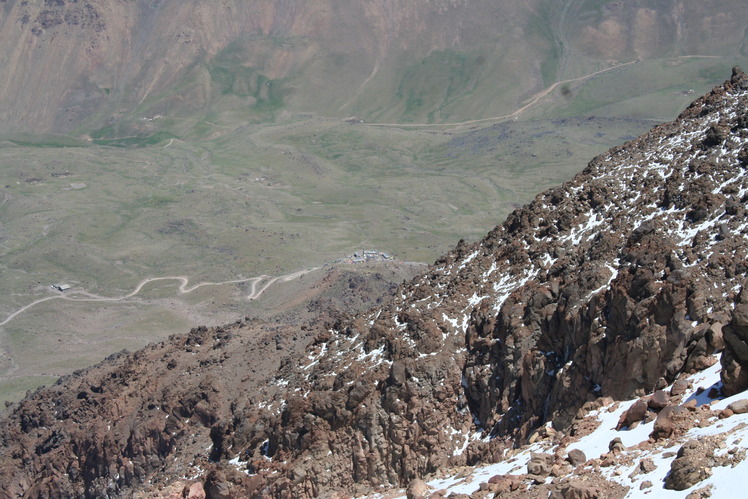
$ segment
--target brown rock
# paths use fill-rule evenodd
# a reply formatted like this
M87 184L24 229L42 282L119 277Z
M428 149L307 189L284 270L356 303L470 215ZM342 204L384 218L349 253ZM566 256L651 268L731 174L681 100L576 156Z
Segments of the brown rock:
M653 461L649 458L646 458L641 460L638 467L641 472L645 474L653 471L657 468Z
M686 497L686 499L707 499L712 497L712 487L713 486L709 485L698 489L690 493Z
M721 379L723 384L722 391L724 395L731 396L748 389L748 365L742 364L729 344L723 351L720 361L722 365Z
M685 443L679 450L676 459L672 461L670 471L666 478L664 488L672 490L686 490L712 475L711 466L706 446L697 440L692 440Z
M584 452L578 449L571 449L568 453L566 460L573 466L575 467L585 463L588 460Z
M705 335L707 342L710 347L712 352L722 351L725 347L725 343L723 334L722 329L724 324L718 323L713 323L706 332Z
M604 497L603 492L599 487L580 483L573 483L562 489L562 495L564 499L596 499Z
M616 427L617 431L624 427L630 427L633 423L642 421L645 417L647 412L647 403L644 399L639 399L626 411L622 414Z
M653 409L657 411L661 410L669 404L669 396L662 390L656 390L653 394L649 399L647 404L649 408Z
M561 477L566 475L570 473L571 469L570 463L563 462L559 464L555 464L551 466L550 475L554 477Z
M406 491L406 495L407 499L427 499L430 494L430 488L423 480L419 479L414 479L409 483Z
M542 453L532 453L531 458L527 465L528 473L533 475L544 476L549 476L553 461L553 457L551 455Z
M186 499L206 499L206 495L202 483L197 482L185 487L185 491L183 492L183 496Z
M741 299L741 303L737 304L733 311L731 325L737 328L741 328L741 333L743 328L748 328L748 303L742 302L742 296ZM745 340L748 339L742 334L738 334Z
M744 283L736 304L732 313L732 319L723 329L725 345L721 360L723 369L721 375L723 383L723 392L728 396L736 394L748 389L748 283Z
M735 414L739 414L748 413L748 399L743 399L732 402L728 405L727 409L731 410Z
M673 433L674 429L674 425L668 416L663 417L659 416L655 421L653 431L651 435L656 440L667 438Z
M730 417L734 415L734 413L729 407L725 409L724 409L718 414L718 418L721 419L725 419Z
M609 444L609 450L612 452L621 452L625 451L626 448L619 437L614 437Z
M639 490L644 490L652 487L653 485L651 481L647 480L641 483L639 488L641 489Z
M687 410L694 411L697 409L697 403L696 399L692 399L690 400L689 400L683 404L682 403L682 407L686 408Z
M214 479L205 483L205 492L207 499L232 499L229 482L223 481L218 481Z
M495 475L488 480L489 484L494 486L493 490L497 493L508 493L511 491L515 481L515 479L509 476L501 475Z
M535 485L539 485L544 483L547 476L548 475L540 475L529 473L525 476Z
M686 380L682 379L677 379L673 384L670 391L670 396L678 396L683 394L688 388L688 384Z

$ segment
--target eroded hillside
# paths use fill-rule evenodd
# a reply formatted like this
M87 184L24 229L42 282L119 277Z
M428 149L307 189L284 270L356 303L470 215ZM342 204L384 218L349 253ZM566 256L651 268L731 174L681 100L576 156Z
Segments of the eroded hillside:
M193 481L211 497L270 495L314 496L336 490L361 493L399 485L446 467L495 461L549 422L560 436L569 429L578 409L603 397L631 398L666 386L685 374L715 365L714 352L721 352L723 392L728 395L746 390L746 304L748 168L748 77L736 68L730 81L693 103L678 119L597 158L573 180L541 194L476 244L462 243L421 276L399 288L391 300L363 314L300 327L240 322L223 328L199 328L131 355L120 355L26 398L2 421L2 477L10 492L33 496L120 495Z
M355 115L370 121L419 122L451 122L502 115L515 110L520 102L554 83L627 61L688 55L721 57L745 55L745 6L741 1L677 2L664 5L657 2L552 2L545 0L499 2L434 0L412 3L394 1L356 2L329 0L315 2L221 1L48 0L35 2L7 0L0 5L0 59L6 78L0 93L0 131L14 131L94 133L94 138L150 137L166 131L180 135L195 132L184 123L154 123L154 119L189 118L242 113L247 121L267 120L280 111L311 112L340 117Z

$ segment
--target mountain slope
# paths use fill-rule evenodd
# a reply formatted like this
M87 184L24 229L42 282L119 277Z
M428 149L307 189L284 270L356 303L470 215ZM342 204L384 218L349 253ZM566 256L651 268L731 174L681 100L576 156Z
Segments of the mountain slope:
M131 355L121 355L27 398L3 419L0 475L9 495L24 491L32 497L119 495L165 486L177 479L199 480L210 498L257 494L315 496L335 489L361 493L399 485L446 467L494 461L550 421L557 432L567 432L580 407L601 397L630 398L667 386L680 375L714 365L714 352L722 350L724 393L736 393L746 389L748 292L745 288L748 240L748 76L735 68L732 79L694 103L676 120L597 158L572 181L538 195L533 202L517 211L479 243L459 245L422 276L400 287L392 301L354 318L341 317L328 326L270 327L244 322L218 329L199 329Z
M461 245L421 278L406 286L391 305L349 324L340 324L309 358L310 375L281 374L280 379L309 393L304 399L289 392L286 410L264 422L262 431L236 432L233 443L253 455L267 438L269 452L282 460L299 453L291 471L339 487L349 474L372 485L401 483L445 465L487 459L506 445L520 442L546 420L564 429L582 404L598 396L631 397L672 381L680 372L703 368L713 362L707 354L722 346L713 331L728 323L746 274L746 89L745 75L736 71L733 80L692 105L675 123L658 127L645 136L593 161L584 172L562 187L543 193L476 245ZM729 363L725 389L731 394L746 387L731 384ZM337 446L347 447L356 458L348 465ZM322 435L298 442L288 436L316 432ZM468 436L477 435L498 437L469 444ZM326 466L341 472L338 476L322 473ZM333 453L326 459L322 453L328 445ZM305 464L304 455L316 458Z
M519 102L561 80L581 76L624 61L681 56L746 56L745 5L740 0L699 2L606 2L533 0L508 2L431 0L408 4L391 0L364 2L329 0L315 2L226 0L221 2L118 0L54 0L34 2L7 0L0 4L0 60L7 77L0 91L0 132L16 131L94 133L96 139L107 139L158 136L158 131L182 134L194 133L195 120L240 115L245 122L266 120L281 110L313 112L340 117L356 114L370 121L445 122L496 116L516 110Z

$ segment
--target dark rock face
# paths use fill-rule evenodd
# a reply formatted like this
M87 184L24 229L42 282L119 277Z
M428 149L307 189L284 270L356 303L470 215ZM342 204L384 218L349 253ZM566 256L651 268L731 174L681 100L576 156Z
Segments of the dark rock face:
M724 353L722 358L723 370L722 376L724 385L723 390L726 395L732 395L748 389L748 286L744 284L732 314L732 319L728 325L723 328L725 347Z
M230 494L315 496L335 488L362 494L377 487L403 486L442 467L496 459L504 449L523 442L538 428L551 422L556 429L565 429L584 405L598 397L629 398L662 388L682 374L714 364L713 352L723 349L725 391L740 390L748 376L748 342L746 305L748 165L743 159L748 149L748 77L736 69L731 80L691 105L674 123L657 126L650 133L595 159L573 181L538 195L532 203L517 210L478 244L461 243L423 275L400 287L391 301L357 317L338 317L326 326L276 331L309 339L295 342L296 353L275 364L256 355L268 355L275 348L248 350L254 329L246 325L200 332L112 361L25 400L3 421L0 478L14 490L38 497L53 495L114 495L194 472L209 496ZM666 405L657 416L654 438L665 438L675 430L684 407ZM670 402L663 392L650 401L643 400L623 423L633 424ZM550 462L537 458L534 473L552 472Z
M29 497L74 497L131 496L133 488L142 487L157 474L163 473L173 478L200 474L209 494L230 488L244 496L246 490L251 490L251 478L233 469L215 469L208 458L221 455L227 443L225 431L232 426L231 412L252 398L261 384L272 399L272 374L280 365L272 338L276 333L274 326L241 322L220 328L196 328L186 336L173 337L136 353L113 355L101 365L64 378L56 385L37 392L14 407L13 412L4 416L0 430L0 474L3 478L3 491L9 498L24 492ZM287 333L296 334L296 356L314 336L314 331L286 329Z

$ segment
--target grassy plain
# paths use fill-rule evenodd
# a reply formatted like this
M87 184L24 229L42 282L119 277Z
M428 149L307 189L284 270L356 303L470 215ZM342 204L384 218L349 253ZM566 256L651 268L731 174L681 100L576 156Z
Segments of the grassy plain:
M154 122L155 134L134 142L112 137L91 140L62 136L0 136L0 308L0 362L0 399L17 400L30 388L97 361L122 348L135 349L147 343L201 324L219 324L264 312L262 300L247 302L251 281L201 287L189 293L179 293L179 281L154 281L130 298L106 301L131 294L144 278L184 276L193 284L248 279L259 275L278 276L321 265L363 248L377 248L406 261L431 262L461 239L479 239L517 206L541 191L571 178L594 156L645 131L657 121L670 119L697 95L729 76L729 66L747 61L693 58L642 62L568 84L568 93L556 88L515 120L497 119L474 124L413 127L354 124L320 116L279 112L273 123L254 123L224 101L201 118L178 120L170 116ZM460 67L474 63L451 54L440 54L458 72L448 77L461 86ZM64 297L90 301L69 301L49 286L58 282L73 285ZM12 316L35 300L57 296ZM228 79L236 93L237 80ZM274 294L273 307L282 301Z

